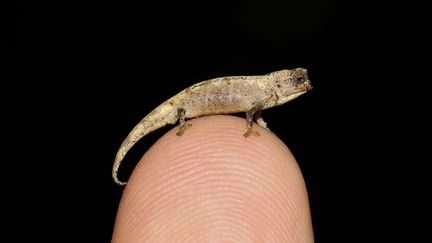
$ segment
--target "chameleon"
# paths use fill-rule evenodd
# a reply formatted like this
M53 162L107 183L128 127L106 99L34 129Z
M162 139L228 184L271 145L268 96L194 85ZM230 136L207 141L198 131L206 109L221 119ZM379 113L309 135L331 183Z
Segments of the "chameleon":
M182 135L191 124L185 122L186 118L191 118L208 115L223 114L246 112L246 130L244 137L255 135L259 136L258 132L252 130L254 117L258 125L268 129L266 123L261 116L261 111L265 109L281 105L289 101L294 99L312 89L311 83L308 77L307 70L303 68L298 68L290 70L284 70L272 72L264 75L246 76L234 76L215 78L197 83L183 90L160 105L143 118L132 130L120 146L115 158L112 170L112 177L115 183L119 185L126 185L126 182L119 181L117 174L121 163L126 154L131 148L135 144L142 138L149 133L166 125L179 123L178 136Z

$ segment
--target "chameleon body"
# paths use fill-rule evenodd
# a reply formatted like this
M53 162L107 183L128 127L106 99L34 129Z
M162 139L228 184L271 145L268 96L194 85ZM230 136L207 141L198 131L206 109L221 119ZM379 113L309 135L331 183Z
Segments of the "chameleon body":
M127 183L120 181L117 177L117 173L122 160L131 147L147 134L168 124L174 124L179 122L180 128L177 135L182 135L188 124L185 123L185 119L207 115L246 112L247 124L247 129L244 135L246 137L252 134L260 135L252 129L253 120L254 116L259 125L266 128L266 124L260 114L262 110L283 104L299 96L312 89L307 73L306 69L301 68L297 68L292 70L283 70L270 73L265 75L253 76L236 76L216 78L201 82L191 86L164 102L152 111L146 116L136 125L123 142L118 151L113 165L112 174L113 180L120 185L124 185Z

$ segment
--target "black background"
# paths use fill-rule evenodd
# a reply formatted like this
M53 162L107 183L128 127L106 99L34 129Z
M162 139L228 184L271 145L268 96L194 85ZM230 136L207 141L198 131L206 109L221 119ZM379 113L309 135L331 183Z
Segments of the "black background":
M3 136L2 181L3 221L7 226L6 242L109 242L122 189L111 181L112 162L119 145L133 126L153 108L182 89L199 81L222 76L264 74L275 70L307 67L315 90L283 106L265 111L264 116L270 127L293 151L303 172L309 194L316 242L417 242L429 234L430 218L426 213L430 206L426 199L430 191L427 164L431 160L426 149L430 139L426 127L429 110L426 104L428 75L426 35L430 30L421 6L411 3L375 3L344 1L219 1L146 3L114 1L18 1L4 11L12 14L4 30L10 38L5 55L7 62L1 83ZM130 153L119 177L127 178L139 158L152 143L172 126L149 135Z

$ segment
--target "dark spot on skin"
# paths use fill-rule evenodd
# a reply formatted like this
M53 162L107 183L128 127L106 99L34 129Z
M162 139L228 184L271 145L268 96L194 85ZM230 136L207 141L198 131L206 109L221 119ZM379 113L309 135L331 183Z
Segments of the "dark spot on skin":
M229 86L230 84L231 86L231 78L226 77L222 79L225 83L225 85Z

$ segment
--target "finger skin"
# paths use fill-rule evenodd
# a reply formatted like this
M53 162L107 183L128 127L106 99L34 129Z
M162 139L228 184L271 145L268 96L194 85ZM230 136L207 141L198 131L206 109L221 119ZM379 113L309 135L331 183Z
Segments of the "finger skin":
M126 187L117 213L112 242L313 242L312 226L306 188L299 168L293 156L285 144L269 131L254 124L254 130L259 132L260 136L243 137L247 124L243 118L230 116L207 116L187 121L192 124L182 136L176 136L179 127L174 128L157 141L143 157L135 169Z

